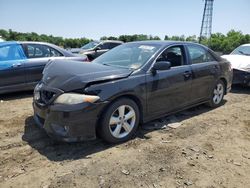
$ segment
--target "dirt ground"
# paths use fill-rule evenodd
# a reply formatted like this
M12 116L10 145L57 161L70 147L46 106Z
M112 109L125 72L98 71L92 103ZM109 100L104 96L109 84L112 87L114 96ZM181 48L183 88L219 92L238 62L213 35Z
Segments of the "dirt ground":
M49 188L56 187L139 187L204 187L208 188L219 187L250 187L250 88L235 87L225 98L225 104L217 109L211 109L202 105L175 115L182 125L176 129L163 128L154 130L152 123L140 128L135 139L119 145L109 145L100 140L82 143L66 144L56 144L41 130L35 126L32 116L32 93L28 92L5 95L0 95L0 187L33 187ZM157 125L165 123L166 117L153 122Z

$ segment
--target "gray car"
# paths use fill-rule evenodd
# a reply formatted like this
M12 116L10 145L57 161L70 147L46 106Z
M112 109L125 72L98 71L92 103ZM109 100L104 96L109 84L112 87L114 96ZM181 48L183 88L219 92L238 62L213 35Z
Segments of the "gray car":
M115 47L120 45L124 43L121 41L110 40L106 40L104 41L93 41L85 45L80 48L74 48L70 49L71 52L75 54L82 54L87 56L90 61L91 61L103 54Z
M13 41L9 42L0 42L0 94L5 93L24 90L28 90L33 89L36 84L41 80L43 70L46 64L52 60L60 59L61 60L67 60L87 61L87 55L80 56L72 53L52 44L40 42L18 42Z

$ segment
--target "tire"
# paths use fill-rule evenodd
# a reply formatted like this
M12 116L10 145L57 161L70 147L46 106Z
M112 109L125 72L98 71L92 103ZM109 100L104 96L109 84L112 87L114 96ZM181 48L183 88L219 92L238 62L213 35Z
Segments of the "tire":
M139 109L137 105L134 101L127 98L121 98L111 104L107 109L102 116L101 121L100 127L97 127L98 129L99 134L105 142L116 144L117 143L124 142L130 139L134 136L139 124Z
M221 80L219 80L215 85L212 91L211 90L211 95L210 100L208 104L210 107L215 108L221 105L222 104L225 93L225 85L223 81Z

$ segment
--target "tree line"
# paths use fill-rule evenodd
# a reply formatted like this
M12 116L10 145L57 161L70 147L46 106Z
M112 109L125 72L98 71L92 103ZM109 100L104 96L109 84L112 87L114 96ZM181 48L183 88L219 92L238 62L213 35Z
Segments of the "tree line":
M59 46L66 48L76 48L80 47L89 42L93 40L84 37L80 38L72 38L54 37L56 36L42 34L40 35L34 32L28 33L16 32L16 31L0 29L0 36L5 40L9 41L13 40L18 41L39 41L52 43ZM201 43L208 46L212 49L217 52L222 52L220 53L226 54L230 53L230 52L241 44L250 43L250 34L244 34L240 31L231 30L227 34L217 33L212 34L210 39L202 38ZM109 36L110 37L104 36L99 39L102 40L119 40L125 42L139 41L148 40L161 40L161 38L157 36L148 35L140 34L136 34L134 35L120 35L119 37ZM185 35L177 36L171 36L165 35L164 40L187 41L194 42L198 43L199 39L196 35L190 36L183 36Z

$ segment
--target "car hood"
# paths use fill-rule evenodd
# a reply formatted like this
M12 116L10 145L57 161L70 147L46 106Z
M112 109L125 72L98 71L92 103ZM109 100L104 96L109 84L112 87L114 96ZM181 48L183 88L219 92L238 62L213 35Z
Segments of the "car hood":
M71 61L70 60L64 61L57 60L49 63L45 68L43 72L43 77L42 82L48 87L60 89L66 92L78 89L85 88L88 84L100 82L105 82L128 77L133 71L129 69L120 68L94 63Z
M233 69L245 70L249 70L250 72L250 56L240 55L223 55L222 58L224 58L228 60L230 62Z

